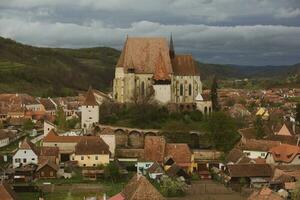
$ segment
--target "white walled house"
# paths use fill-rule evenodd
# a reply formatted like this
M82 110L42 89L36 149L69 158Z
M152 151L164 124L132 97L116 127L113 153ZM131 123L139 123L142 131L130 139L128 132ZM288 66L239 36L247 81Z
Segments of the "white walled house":
M25 138L25 139L21 144L17 152L14 154L13 159L13 169L22 165L33 164L37 164L38 162L38 154L39 156L38 150L31 141L27 138Z
M151 161L140 161L139 163L138 161L136 165L137 169L137 174L140 175L146 175L146 170L150 168L152 166L153 162Z
M86 130L92 128L94 124L99 122L99 106L93 93L92 87L91 89L90 87L86 95L85 101L81 107L81 127Z
M263 151L247 150L243 150L243 152L247 157L251 159L264 158L266 157L268 152L267 151Z
M44 123L43 131L44 135L44 138L52 129L56 130L56 125L50 122L45 120Z

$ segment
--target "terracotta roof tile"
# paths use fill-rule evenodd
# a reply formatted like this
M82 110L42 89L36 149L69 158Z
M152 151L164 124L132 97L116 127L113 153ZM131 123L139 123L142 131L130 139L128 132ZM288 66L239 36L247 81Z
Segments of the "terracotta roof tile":
M83 104L83 105L90 106L96 106L98 105L92 89L91 87L90 87L86 95L85 100Z
M6 182L2 182L1 184L0 182L0 199L3 200L16 200L18 199L16 194L13 190L11 186L7 183Z
M175 162L180 166L185 166L191 164L192 160L191 162L192 155L191 151L188 145L187 144L179 143L167 143L166 146L165 157L172 157Z
M104 142L102 138L98 137L94 138L84 137L86 138L82 138L79 143L75 146L75 154L78 155L93 155L106 154L110 154L109 150L109 146Z
M158 62L157 62L154 73L153 78L155 80L163 80L161 81L169 80L171 79L166 67L164 61L162 57L162 55L160 52L159 57Z
M300 153L300 147L292 145L287 144L283 144L272 148L269 152L272 154L274 160L278 162L283 162L288 163L292 162L295 157Z
M279 194L276 193L271 190L272 189L267 188L263 188L259 191L254 191L251 195L247 200L284 200L284 198L280 197Z
M78 143L81 139L85 138L92 139L96 139L100 137L96 136L60 136L52 129L43 139L44 142L50 142L67 143Z
M126 200L161 200L165 199L157 190L147 179L146 177L142 176L134 175L133 177L125 187L122 191L122 195L124 196Z
M166 144L164 137L160 136L147 136L145 137L144 154L144 159L150 161L156 161L160 163L162 163L164 160L164 155Z
M194 60L192 56L193 55L176 55L174 59L173 58L172 63L174 74L174 75L187 76L192 76L199 75L199 72Z
M227 165L227 167L229 174L230 177L271 177L272 175L272 169L270 165L266 164L235 164L231 165Z
M169 55L169 49L167 40L164 38L151 38L133 37L129 37L126 41L123 49L117 64L116 67L123 67L125 74L128 70L128 69L134 67L135 73L152 74L155 72L155 68L157 63L159 59L159 55L161 52L162 59L168 74L173 73L172 69L171 62ZM133 64L135 66L130 66Z

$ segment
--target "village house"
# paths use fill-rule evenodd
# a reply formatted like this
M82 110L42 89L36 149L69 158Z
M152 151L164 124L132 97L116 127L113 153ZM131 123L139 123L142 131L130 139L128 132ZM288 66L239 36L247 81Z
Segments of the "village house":
M47 115L53 116L56 115L57 107L57 106L53 100L49 97L47 98L37 98L38 102L43 105L43 111L45 111Z
M81 107L81 127L86 130L88 130L92 128L95 124L99 122L99 106L96 100L95 96L91 87L90 87L86 95L85 101L84 102Z
M71 157L72 157L71 161L76 161L79 167L94 167L102 165L105 165L109 163L110 156L109 147L100 137L94 138L89 139L91 138L85 137L87 138L82 138L75 147L75 150Z
M300 147L298 146L291 145L287 144L281 144L281 145L271 148L268 153L266 159L267 163L275 165L299 165L300 163Z
M57 173L59 169L58 165L48 160L44 160L46 161L41 162L38 166L36 170L36 177L40 179L44 179L57 178Z
M196 108L195 101L196 96L202 93L202 84L199 73L192 55L179 55L175 54L172 37L171 37L169 46L166 38L150 38L128 37L127 38L115 69L115 76L113 84L113 97L117 102L124 103L146 98L153 95L155 100L163 104L172 103L178 105L180 109L191 109Z
M195 166L195 169L197 165L194 161L194 156L191 151L187 144L181 143L166 143L166 142L163 136L146 136L145 138L144 155L144 161L150 161L154 162L155 161L161 164L163 164L164 163L166 158L170 158L170 157L175 161L177 165L183 168L189 172L189 173L193 172Z
M56 125L51 122L50 122L46 120L44 120L43 129L43 133L44 137L47 136L47 135L52 129L56 131Z
M43 138L43 146L48 147L58 147L59 151L60 159L61 162L65 162L71 160L71 155L75 152L75 148L78 143L83 139L92 140L96 140L96 141L101 137L99 136L69 136L59 135L52 129L48 134L47 136ZM115 147L113 146L109 146L109 149L113 149ZM110 142L107 144L105 141L106 145L110 145L112 143ZM103 140L106 138L102 139Z
M36 164L38 163L38 159L39 151L37 147L28 139L30 138L25 138L23 142L20 144L19 148L15 154L13 156L13 166L14 168L19 167L23 165L32 164Z
M230 184L240 184L241 179L246 180L245 184L247 184L251 186L249 187L259 188L263 186L268 184L271 179L272 175L272 169L270 165L266 164L234 164L232 165L227 165L226 173L227 173L230 178Z
M15 168L26 165L30 164L34 164L36 165L43 161L48 160L56 164L59 164L59 159L58 148L56 147L38 147L33 144L29 139L30 138L25 138L23 142L20 144L19 148L13 156L13 167Z

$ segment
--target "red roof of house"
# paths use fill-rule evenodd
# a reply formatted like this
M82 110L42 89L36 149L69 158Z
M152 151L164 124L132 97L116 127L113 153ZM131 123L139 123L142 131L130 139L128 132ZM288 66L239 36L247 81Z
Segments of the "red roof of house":
M176 164L180 166L186 166L190 165L192 161L191 162L192 153L188 145L183 143L167 143L166 146L165 157L172 157Z
M165 150L166 142L163 136L147 136L145 137L144 154L144 159L150 161L156 161L160 163L162 163L164 160L164 154Z
M291 145L287 144L283 144L272 148L269 152L272 154L274 160L278 162L283 162L288 163L292 162L295 157L300 153L300 147L298 146Z
M44 142L50 142L67 143L77 143L82 139L86 138L91 139L96 139L100 137L94 136L60 136L52 129L43 139Z

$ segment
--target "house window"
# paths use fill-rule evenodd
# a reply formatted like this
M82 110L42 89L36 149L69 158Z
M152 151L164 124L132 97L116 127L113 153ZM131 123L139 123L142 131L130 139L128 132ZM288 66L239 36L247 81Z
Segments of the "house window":
M95 156L95 160L98 160L98 156Z
M86 165L87 164L83 164L84 168Z
M180 96L183 96L183 84L180 84Z
M193 95L192 94L192 86L193 85L189 84L189 96Z
M26 151L24 151L24 154L26 154Z
M261 156L264 157L265 157L265 153L261 153Z
M16 163L20 163L21 161L21 159L20 158L16 158L15 161Z
M81 160L84 160L84 156L81 156Z
M52 172L54 171L50 171L50 176L53 176L54 173Z
M72 160L74 160L74 156L72 156Z
M246 152L246 155L249 156L252 154L250 152Z
M25 157L23 160L23 163L26 163L27 161L27 159Z
M54 145L57 146L57 144Z
M96 165L97 164L93 164L94 168Z
M89 117L89 119L92 119L92 117Z
M32 158L32 161L35 161L35 158Z

